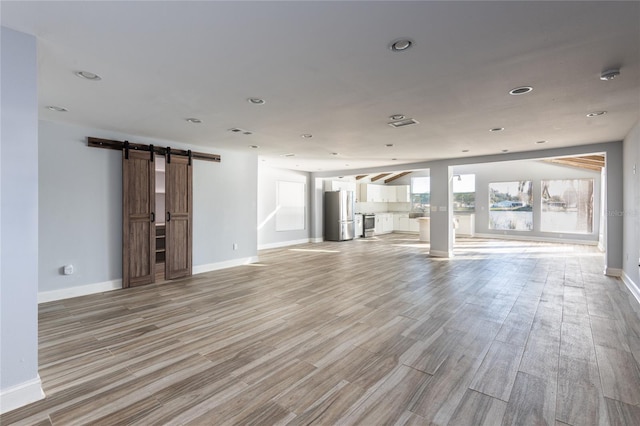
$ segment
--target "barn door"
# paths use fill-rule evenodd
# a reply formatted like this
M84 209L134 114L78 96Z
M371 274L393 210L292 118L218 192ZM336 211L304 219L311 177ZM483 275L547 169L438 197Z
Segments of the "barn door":
M123 153L123 288L153 283L155 276L155 171L151 153L125 149Z
M192 173L191 158L182 156L171 156L170 149L166 159L165 182L166 196L166 244L165 275L168 280L192 275Z

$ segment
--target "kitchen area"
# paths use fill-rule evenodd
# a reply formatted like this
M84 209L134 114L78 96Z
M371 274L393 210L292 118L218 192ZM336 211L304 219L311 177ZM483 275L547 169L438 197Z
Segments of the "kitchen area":
M405 184L399 184L395 185L371 182L359 182L355 180L341 179L328 179L324 181L325 201L325 231L325 240L328 235L330 241L339 241L357 238L365 238L393 232L416 234L421 241L429 242L429 212L427 206L421 206L418 199L412 207L411 197L411 185ZM327 194L337 191L353 194L352 198L344 201L347 205L344 218L349 219L349 211L353 210L353 233L347 233L339 237L330 230L335 227L336 217L334 212L339 211L340 207L335 207L335 202L327 201L328 197L336 197Z

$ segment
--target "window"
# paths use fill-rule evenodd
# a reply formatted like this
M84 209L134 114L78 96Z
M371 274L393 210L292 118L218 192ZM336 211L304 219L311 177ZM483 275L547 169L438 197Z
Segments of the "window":
M490 208L489 223L489 229L500 230L506 230L529 231L533 230L533 217L532 206L533 202L532 193L532 181L516 181L512 182L489 183Z
M423 212L428 213L430 208L430 177L415 177L411 179L411 211L416 212Z
M589 234L593 232L593 207L594 179L568 179L566 180L545 180L541 182L542 187L541 230L548 232L577 233Z
M453 180L453 202L454 212L471 212L475 211L475 174L467 174L465 175L454 175Z

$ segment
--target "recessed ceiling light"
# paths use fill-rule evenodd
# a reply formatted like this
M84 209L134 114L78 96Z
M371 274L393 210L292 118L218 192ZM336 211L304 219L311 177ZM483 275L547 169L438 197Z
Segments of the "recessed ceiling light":
M536 144L544 144L548 141L544 140L539 140L541 141L536 141Z
M243 134L246 135L250 135L253 133L249 131L244 131Z
M533 89L532 87L528 86L521 86L523 87L518 87L511 90L509 92L510 95L520 95L528 93L532 91Z
M347 165L347 167L351 165L347 164L345 164L346 167Z
M259 148L259 146L257 145L249 145L250 148L255 149Z
M466 153L470 151L469 149L465 149L460 152Z
M47 110L48 109L52 111L59 112L68 112L68 110L67 109L63 107L57 106L51 105L53 106L47 106Z
M199 124L203 121L197 118L187 118L186 121L193 124Z
M265 100L264 100L260 98L248 98L247 100L250 104L255 105L263 105L266 103Z
M332 152L331 155L336 156L340 154L337 152Z
M604 115L608 112L606 111L597 111L589 113L586 116L590 118L591 118Z
M395 161L397 160L397 158L393 158L390 160Z
M392 51L397 52L404 51L408 49L413 46L413 41L409 39L397 39L390 43L389 47Z
M402 120L406 118L405 115L399 114L396 114L389 116L389 119L393 121Z
M285 157L293 157L296 155L293 153L288 153L283 155Z
M604 81L608 81L611 80L620 75L620 73L619 69L611 69L601 73L600 79Z
M504 149L500 151L503 153L506 153L510 151L508 149Z
M409 119L404 119L396 121L392 121L388 123L387 124L392 127L397 128L398 128L411 125L419 124L420 123L416 120L412 118L407 118Z
M386 147L392 147L395 145L391 143L388 144L385 144Z
M102 80L100 76L94 73L87 71L78 71L75 73L78 77L93 81L97 81Z
M306 139L311 138L314 136L311 134L302 134L301 137Z
M495 127L497 128L492 128L488 131L493 132L499 132L504 130L504 128L500 127Z

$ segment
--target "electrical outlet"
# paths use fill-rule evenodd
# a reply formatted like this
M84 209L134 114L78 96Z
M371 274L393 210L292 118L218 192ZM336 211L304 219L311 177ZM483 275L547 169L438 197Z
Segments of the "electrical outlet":
M238 245L237 243L233 243L233 250L237 250L238 249Z
M64 275L70 275L74 273L74 269L73 265L69 264L70 265L65 265L63 269L64 273Z

